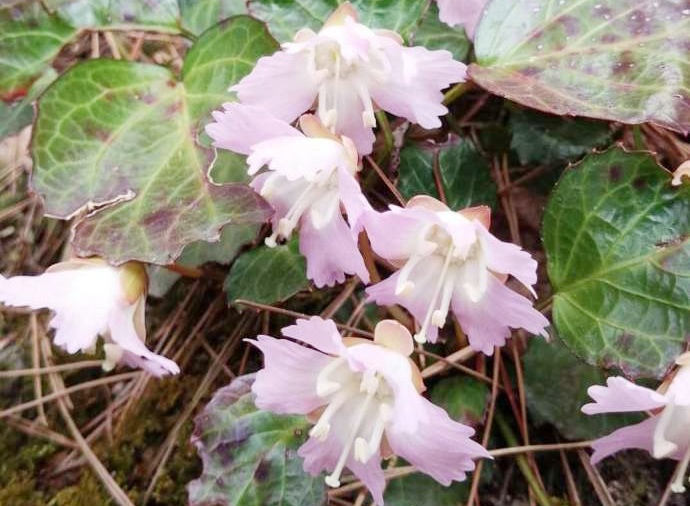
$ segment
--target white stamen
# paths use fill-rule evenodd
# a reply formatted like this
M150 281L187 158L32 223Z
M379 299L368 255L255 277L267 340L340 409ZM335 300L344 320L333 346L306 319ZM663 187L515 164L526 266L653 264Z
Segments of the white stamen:
M340 487L340 477L344 468L345 464L355 442L359 430L370 403L376 393L380 381L374 376L368 376L374 379L367 379L367 374L365 373L362 383L368 383L365 386L368 392L360 407L352 425L350 432L334 469L332 473L325 478L325 483L329 486L335 488ZM355 447L355 458L357 458L357 450ZM360 452L362 449L361 442L360 444Z
M318 397L326 397L336 392L341 388L341 384L330 379L330 375L340 366L345 363L345 359L341 357L333 360L321 371L317 377L316 388Z
M364 108L362 115L362 119L365 126L374 127L377 125L373 108L373 103L368 89L364 83L356 79L354 81L355 90Z
M662 412L653 434L653 456L657 459L663 458L668 456L677 450L679 446L665 438L666 431L669 427L673 417L673 412L676 406L673 402L669 402Z
M439 276L437 284L430 300L429 306L420 331L414 335L415 341L422 343L426 342L427 338L426 335L434 310L435 305L441 291L445 284L448 271L454 251L454 247L450 246L446 254L442 270Z
M278 238L283 238L287 239L292 233L304 212L312 205L315 200L319 196L318 192L314 192L318 185L318 182L311 182L302 191L284 217L279 220L277 225L270 236L265 239L265 244L269 247L276 247Z
M671 490L675 493L684 493L686 489L683 483L685 478L686 473L688 466L690 463L690 445L686 450L682 460L679 465L676 471L676 475L671 485Z
M484 256L481 251L477 251L472 260L468 259L466 263L467 269L471 272L477 275L476 283L472 283L464 282L463 285L466 293L472 302L479 302L486 292L488 284L488 275L489 275Z
M354 459L364 464L368 461L371 455L370 448L368 443L365 439L361 437L356 437L354 444Z
M330 421L332 418L344 404L356 394L356 390L349 388L340 391L333 397L321 415L319 419L309 432L309 435L323 441L325 440L330 432L331 425Z
M415 255L409 258L399 273L395 289L395 294L398 295L409 294L414 288L415 284L408 279L413 269L425 256L421 255Z
M438 309L433 312L431 320L433 325L440 328L444 326L447 318L455 284L455 276L451 275L448 275L444 283L442 292L441 301Z
M383 402L379 407L379 413L373 430L368 443L369 452L368 457L364 460L359 461L363 463L366 463L373 453L380 447L384 432L386 427L392 418L392 410L391 406Z

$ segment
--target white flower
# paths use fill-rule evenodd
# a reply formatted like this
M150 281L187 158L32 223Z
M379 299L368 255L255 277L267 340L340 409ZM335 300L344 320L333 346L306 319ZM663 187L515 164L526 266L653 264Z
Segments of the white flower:
M147 279L143 265L135 262L129 262L119 267L114 267L99 259L74 259L51 266L40 276L19 276L8 278L0 277L0 302L8 306L27 306L33 309L51 308L55 313L49 324L55 330L54 343L70 353L92 350L99 334L106 338L106 360L103 367L108 370L117 362L121 361L133 367L140 367L157 376L179 373L179 367L173 361L152 352L145 346L145 332L144 319Z
M256 394L256 407L281 414L306 414L315 422L308 441L297 452L304 460L304 469L314 476L329 469L326 484L338 488L343 470L346 466L369 488L376 503L382 506L385 481L380 460L397 454L444 485L465 479L467 472L474 469L474 459L489 457L488 451L470 439L475 430L451 419L446 412L423 397L424 387L419 370L409 357L413 350L413 340L408 330L393 320L383 320L376 325L374 341L351 337L342 338L333 321L314 317L308 320L300 319L294 325L282 329L284 336L300 341L310 348L291 341L262 335L250 341L264 353L265 367L257 375L252 391Z
M443 327L452 309L472 348L491 355L495 346L502 346L511 333L510 328L523 328L535 334L547 335L545 329L549 321L534 308L529 300L504 285L509 274L534 293L532 286L537 280L535 259L516 245L500 241L489 232L490 209L486 207L470 208L454 212L441 202L429 196L417 196L409 201L406 208L391 206L389 211L382 213L366 212L362 220L374 251L400 268L395 274L366 289L369 299L381 305L400 304L408 310L421 325L415 337L419 342L436 341L438 329Z
M277 119L263 109L236 103L226 103L223 111L213 112L215 122L207 126L207 132L214 140L214 146L248 155L248 173L254 177L251 186L274 207L273 232L265 241L268 246L274 247L279 240L288 239L299 226L300 250L307 260L307 275L319 287L344 281L346 274L357 274L363 282L368 282L369 276L357 244L359 216L370 207L355 177L359 167L356 149L348 138L331 134L313 115L303 115L299 121L301 132L284 121ZM343 216L343 210L347 215L347 222ZM258 173L265 166L267 171Z
M349 3L345 3L336 10L318 33L305 29L297 33L294 42L283 44L282 50L271 56L261 58L252 72L233 87L242 103L262 107L280 119L292 121L315 104L320 121L333 132L344 135L353 140L360 154L370 154L374 139L372 128L377 124L373 113L377 107L417 123L426 129L442 126L439 117L447 112L441 91L451 83L465 81L466 65L453 60L449 51L430 51L422 47L404 47L398 33L386 30L373 30L357 22L357 13Z
M639 423L621 428L593 442L592 462L596 463L608 456L624 449L636 448L647 450L655 459L670 458L681 462L671 486L672 491L679 493L685 492L685 476L690 460L690 354L686 353L677 359L676 363L680 366L667 388L659 391L637 385L622 377L608 377L606 386L594 385L587 390L595 402L584 405L581 410L586 414L617 413L644 411L653 413L650 417Z

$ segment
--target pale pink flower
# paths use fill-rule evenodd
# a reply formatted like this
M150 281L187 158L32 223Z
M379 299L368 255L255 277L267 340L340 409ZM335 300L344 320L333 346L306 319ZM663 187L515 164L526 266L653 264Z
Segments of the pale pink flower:
M419 124L428 129L442 126L439 117L447 113L441 91L452 83L465 81L466 68L464 64L453 60L450 51L430 51L422 47L404 47L398 33L386 30L372 30L357 22L357 13L349 3L345 3L336 10L318 33L305 29L296 34L294 42L283 44L282 50L271 56L261 58L251 73L229 90L236 91L242 103L263 107L279 118L290 122L314 106L321 122L333 132L344 135L353 140L360 154L371 153L374 138L372 127L376 126L375 109L379 108Z
M653 411L654 414L642 422L619 429L606 436L596 440L592 445L594 452L591 458L593 463L597 463L606 457L624 449L644 449L657 459L668 458L682 461L671 487L674 492L680 493L685 491L684 480L690 457L690 354L685 354L676 362L681 365L665 391L656 391L635 384L622 377L608 377L606 386L593 386L588 389L588 393L596 402L583 405L582 410L585 414L615 413L646 411Z
M9 306L20 307L25 306L35 309L49 308L55 312L49 326L55 329L54 343L70 353L93 350L99 334L106 339L105 349L106 353L105 369L109 370L118 362L123 362L130 366L144 369L156 376L179 373L179 367L175 362L152 352L145 346L145 331L144 320L147 279L143 265L133 262L129 262L119 267L110 266L101 259L75 259L50 266L43 275L33 276L0 277L0 303Z
M439 328L443 327L451 308L474 349L490 355L495 346L502 346L511 333L510 328L523 328L532 333L549 337L545 330L548 320L533 308L529 300L505 286L506 276L511 275L535 295L532 286L537 280L536 272L537 264L528 253L513 244L500 241L489 232L490 211L488 207L471 208L456 212L432 197L419 196L412 199L405 208L390 205L390 210L383 213L367 212L362 219L373 249L378 255L391 261L399 270L383 281L366 289L370 299L381 305L399 304L407 309L422 327L414 337L420 342L435 341Z
M463 25L469 38L473 40L475 30L480 20L488 0L437 0L437 4L439 9L439 19L450 26Z
M277 241L289 238L296 227L300 228L300 250L307 260L307 275L318 287L344 281L346 274L357 274L366 284L369 276L357 244L359 217L369 206L356 179L356 174L359 169L357 152L349 138L332 135L311 115L301 116L300 123L303 133L260 108L234 103L223 104L225 110L212 113L216 121L205 128L214 141L215 146L248 155L249 175L256 175L264 165L269 169L254 178L252 185L276 210L273 220L273 234L265 240L268 246L275 246ZM341 204L348 217L349 225L342 215Z
M470 439L475 430L451 419L446 412L420 395L424 388L419 371L409 357L414 348L411 334L400 324L389 319L376 325L374 341L358 338L341 338L333 321L314 317L283 329L283 334L304 344L262 335L252 342L264 353L265 367L258 374L252 388L258 408L281 414L306 414L315 422L308 441L297 452L304 458L304 469L315 476L325 470L332 472L326 478L326 483L334 488L339 486L341 474L346 466L368 487L377 504L383 504L384 477L380 459L398 455L442 484L448 485L454 480L464 480L467 472L474 470L474 459L490 456L483 447Z

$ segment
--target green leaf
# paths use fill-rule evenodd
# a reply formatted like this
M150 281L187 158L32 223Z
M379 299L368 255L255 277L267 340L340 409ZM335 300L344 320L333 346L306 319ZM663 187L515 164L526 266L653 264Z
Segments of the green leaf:
M297 454L297 449L307 439L309 424L303 416L281 416L258 410L254 404L254 396L250 392L253 376L241 376L225 387L217 391L211 401L196 419L192 440L204 465L201 477L188 484L189 506L325 506L327 502L326 488L322 477L311 477L302 470L302 460Z
M495 0L489 3L475 39L475 48L478 64L470 67L471 78L487 90L533 108L561 115L580 115L634 124L650 122L685 132L690 129L690 63L687 58L690 27L690 5L683 1L658 0L585 0L571 1L537 0L525 2L510 0Z
M215 154L198 146L195 140L199 122L213 107L233 98L225 90L249 71L253 62L264 52L271 52L277 46L260 22L244 16L231 19L206 32L191 49L183 68L183 82L177 82L169 70L158 66L111 60L93 60L73 67L50 88L41 100L34 135L34 160L33 187L44 197L46 214L65 219L85 209L96 209L79 222L75 229L74 246L79 254L103 256L116 263L132 259L161 264L169 263L179 255L183 246L199 240L216 241L223 227L261 223L269 216L269 206L247 186L239 184L213 184L205 174Z
M24 100L20 100L12 104L8 104L0 101L0 139L19 132L25 127L30 124L33 118L33 108L31 103Z
M232 16L247 13L246 4L246 0L179 0L179 4L181 13L181 24L184 29L194 34L199 35L219 22Z
M462 423L470 425L475 425L483 420L487 405L487 401L490 394L487 384L467 376L456 376L440 380L432 389L430 393L430 399L436 404L444 408L453 419Z
M454 144L442 145L429 144L422 146L410 144L401 149L398 186L400 191L405 198L410 198L416 195L427 194L440 199L434 179L433 167L437 164L447 204L453 210L482 204L494 207L496 203L496 187L491 177L488 164L470 141L462 140Z
M53 69L50 66L31 86L26 96L20 100L10 104L4 102L0 102L0 139L6 136L12 135L17 133L32 122L34 117L34 109L33 102L46 88L50 84L57 78L57 72Z
M238 299L245 299L260 303L269 304L285 300L309 286L309 282L306 276L306 262L304 258L299 252L297 239L293 239L285 245L280 245L273 248L262 246L251 250L243 254L235 261L225 282L225 289L228 295L228 301L233 302Z
M523 165L532 164L549 165L559 162L564 162L574 161L583 155L597 148L606 146L611 140L611 131L607 123L585 119L550 116L527 110L516 110L511 113L509 124L512 132L511 148L517 152L520 161Z
M106 27L114 29L144 29L176 33L179 31L178 26L179 10L177 0L128 0L43 0L43 4L53 13L57 15L76 28L91 28Z
M547 342L542 339L531 339L527 353L523 357L525 391L530 415L537 424L549 423L555 426L564 437L571 439L593 439L605 435L622 426L641 421L642 417L637 414L625 414L588 416L581 412L581 406L592 401L587 392L588 386L605 384L608 375L599 368L586 364L579 360L558 340Z
M298 30L306 27L318 32L326 20L341 2L337 0L248 0L249 13L267 23L272 34L281 42L291 41ZM372 28L383 28L396 31L405 38L414 30L423 12L426 2L422 0L352 0L351 2L358 12L360 22Z
M51 16L44 12L39 2L23 2L10 6L0 6L0 99L7 100L26 94L31 83L43 72L65 44L76 34L76 30L61 19Z
M547 255L549 276L554 290L553 320L558 334L571 350L591 364L619 368L631 376L648 375L661 377L684 348L690 332L690 186L672 187L670 174L659 166L649 153L630 153L617 148L600 154L589 155L578 165L566 171L554 191L547 206L544 223L544 242Z
M432 3L422 21L414 33L414 44L425 47L431 50L440 50L442 49L450 51L455 59L459 61L463 61L467 58L470 46L470 42L465 33L464 29L450 26L440 21L436 4Z
M430 477L419 472L390 480L385 491L384 498L386 506L456 506L465 502L469 494L469 487L467 482L454 482L448 487L443 486Z
M277 43L267 31L264 24L247 16L237 16L223 21L212 29L205 32L187 53L182 70L183 79L186 90L189 113L195 121L209 116L212 110L220 108L223 102L234 101L234 94L227 91L228 87L236 83L253 69L255 63L262 56L274 53L279 47Z

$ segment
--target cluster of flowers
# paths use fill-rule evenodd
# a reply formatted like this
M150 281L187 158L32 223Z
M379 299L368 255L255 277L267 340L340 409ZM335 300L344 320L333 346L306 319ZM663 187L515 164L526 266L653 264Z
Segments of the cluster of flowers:
M334 321L314 317L283 329L283 340L263 335L250 342L263 352L266 364L253 385L257 407L277 413L305 414L315 423L300 451L307 472L316 474L328 469L327 485L338 487L345 466L366 484L378 504L382 504L385 481L380 459L398 455L446 486L474 468L474 459L490 457L482 446L471 440L474 430L450 419L447 413L424 398L422 377L410 357L415 342L434 342L452 310L471 347L490 356L517 327L547 338L548 320L532 307L530 300L505 286L510 275L534 295L537 263L518 246L500 241L489 232L490 209L482 206L455 211L428 195L412 198L404 208L392 205L384 213L372 209L357 181L362 158L372 151L378 108L430 129L441 126L439 116L446 113L441 90L465 79L465 65L452 59L450 52L405 46L396 32L370 29L358 22L355 10L347 3L341 6L318 33L304 29L272 56L261 58L252 72L232 88L240 102L224 104L207 129L216 147L246 155L252 187L275 208L271 234L265 241L271 248L298 230L300 250L307 260L307 276L319 287L341 283L349 273L369 284L370 277L358 245L360 233L366 232L374 252L396 270L389 278L366 288L369 300L380 305L400 304L410 312L419 326L414 336L396 321L384 320L376 326L374 340L340 336ZM42 276L0 278L0 301L6 305L54 309L55 343L72 353L93 348L98 335L105 336L106 370L121 362L159 376L179 373L177 364L145 347L144 309L147 286L145 267L131 262L115 268L98 259L77 259L51 266ZM674 432L676 418L690 418L690 398L683 384L690 373L683 368L664 395L613 377L607 387L593 387L591 393L597 402L583 407L586 413L664 408L663 413L633 427L620 430L595 444L594 461L625 447L648 448L656 457L670 456L690 460L687 436ZM458 1L438 0L442 19L473 28L484 1L457 12Z

